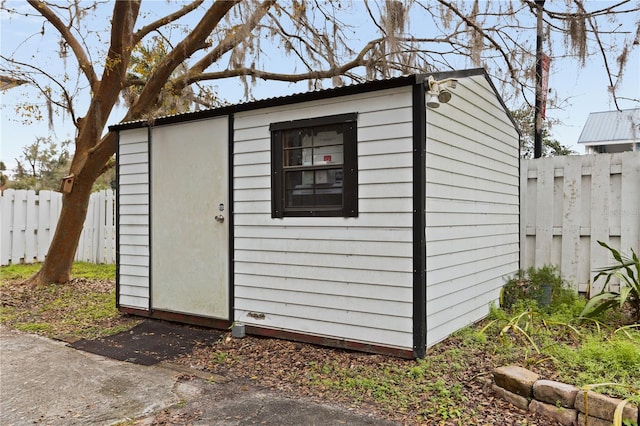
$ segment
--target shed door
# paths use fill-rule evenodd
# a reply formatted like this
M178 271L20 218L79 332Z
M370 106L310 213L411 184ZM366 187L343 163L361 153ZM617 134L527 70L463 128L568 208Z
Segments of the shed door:
M227 117L152 128L151 139L151 263L151 304L153 309L224 319L229 319L229 274L228 137Z

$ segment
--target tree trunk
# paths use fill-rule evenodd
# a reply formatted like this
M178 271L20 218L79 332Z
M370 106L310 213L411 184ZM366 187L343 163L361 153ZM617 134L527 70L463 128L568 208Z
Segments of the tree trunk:
M50 283L63 283L71 280L71 270L86 216L93 183L90 179L76 179L71 192L63 195L61 214L58 221L55 233L42 268L28 281L35 286L44 285Z
M51 244L42 267L33 277L29 279L28 283L34 286L45 285L51 283L64 283L71 280L71 270L88 209L93 183L103 172L107 163L115 152L115 134L109 133L97 144L92 144L96 147L85 155L79 155L77 151L74 161L82 157L86 159L82 165L72 164L71 171L75 173L75 180L71 192L63 195L61 212ZM82 141L78 140L76 145L82 145ZM85 142L84 145L92 145Z

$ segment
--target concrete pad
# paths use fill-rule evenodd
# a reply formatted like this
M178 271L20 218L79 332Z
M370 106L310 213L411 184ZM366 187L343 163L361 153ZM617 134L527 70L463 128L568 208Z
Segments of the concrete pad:
M61 342L6 329L0 327L0 426L11 426L37 424L56 425L107 425L121 422L143 426L157 424L188 425L192 426L265 424L310 425L391 426L393 422L353 412L342 407L319 403L302 398L285 398L274 392L253 386L250 381L240 382L166 363L146 366L116 360L74 349Z
M109 424L146 415L179 402L179 396L173 391L177 381L176 372L162 367L147 367L114 360L69 348L66 344L41 337L12 331L0 327L0 425L41 424Z

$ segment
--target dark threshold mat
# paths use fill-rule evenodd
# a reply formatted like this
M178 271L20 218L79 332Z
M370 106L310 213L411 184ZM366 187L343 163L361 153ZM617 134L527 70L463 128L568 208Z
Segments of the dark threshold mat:
M190 351L197 345L210 345L216 342L223 332L219 330L157 320L147 319L131 329L112 336L91 340L81 339L69 345L73 348L115 359L143 365L152 365L164 360L170 360Z

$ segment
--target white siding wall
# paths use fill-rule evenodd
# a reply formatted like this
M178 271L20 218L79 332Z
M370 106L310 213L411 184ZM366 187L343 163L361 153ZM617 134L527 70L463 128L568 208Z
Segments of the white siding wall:
M123 306L148 310L149 302L149 182L148 167L149 155L147 135L146 129L124 130L120 132L119 147L119 205L118 209L119 219L119 303Z
M518 134L483 75L461 79L451 101L437 109L427 109L427 161L426 235L427 247L427 346L432 345L456 330L485 316L490 302L497 299L505 277L517 271L519 258L519 204L518 185L519 179Z
M412 139L411 88L407 87L247 112L235 115L234 156L234 190L235 250L235 320L246 324L401 348L412 348ZM355 218L271 218L270 157L269 123L358 111L359 216Z

